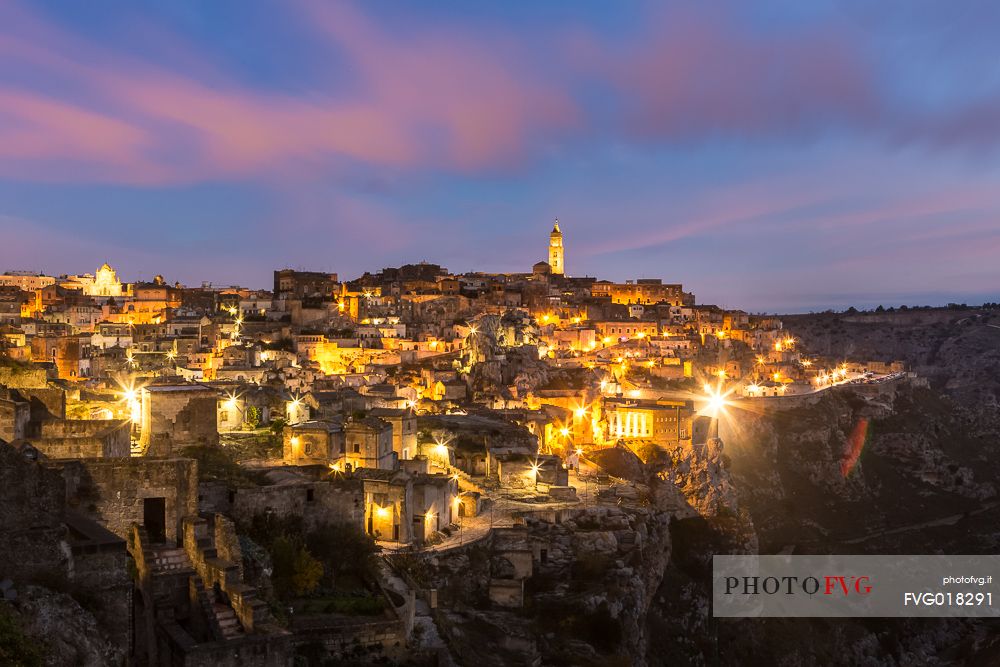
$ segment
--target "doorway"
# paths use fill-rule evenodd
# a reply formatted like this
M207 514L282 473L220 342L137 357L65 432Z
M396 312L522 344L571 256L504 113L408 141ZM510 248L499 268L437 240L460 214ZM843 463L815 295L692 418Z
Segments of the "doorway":
M147 498L143 499L143 522L150 539L154 543L166 543L165 504L165 498Z

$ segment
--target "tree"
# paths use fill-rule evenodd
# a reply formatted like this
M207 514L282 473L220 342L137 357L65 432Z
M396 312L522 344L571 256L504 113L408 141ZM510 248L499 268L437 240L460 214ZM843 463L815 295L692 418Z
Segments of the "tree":
M261 417L260 409L254 406L249 406L245 412L245 421L246 427L250 430L254 430L259 426Z
M292 588L297 595L304 595L313 592L318 586L324 572L323 564L313 556L303 544L297 551L293 565Z
M273 565L273 576L276 592L283 597L294 595L305 595L314 591L318 586L323 574L323 565L314 557L300 540L282 535L274 540L270 548Z

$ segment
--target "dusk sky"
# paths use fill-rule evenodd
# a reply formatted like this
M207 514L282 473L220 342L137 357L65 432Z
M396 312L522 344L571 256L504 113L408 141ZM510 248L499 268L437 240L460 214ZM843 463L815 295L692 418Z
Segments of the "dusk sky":
M526 271L545 256L548 232L557 216L566 237L566 273L619 280L652 276L683 283L701 302L756 311L792 312L856 306L1000 301L1000 10L998 2L804 2L449 2L165 1L3 2L0 8L0 268L60 273L91 272L108 260L126 281L162 274L170 281L270 287L273 268L335 271L345 277L424 259L455 271Z

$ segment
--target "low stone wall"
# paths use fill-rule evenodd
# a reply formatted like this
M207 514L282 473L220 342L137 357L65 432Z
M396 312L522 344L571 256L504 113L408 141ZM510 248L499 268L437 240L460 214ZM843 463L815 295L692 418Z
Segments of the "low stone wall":
M261 635L248 635L237 640L197 643L175 622L163 622L157 628L157 638L166 655L183 656L183 663L184 667L284 667L293 664L293 653L289 636Z
M128 458L130 454L130 423L126 420L48 420L40 424L40 437L32 439L32 444L47 456L54 459L97 458Z
M45 388L48 380L46 371L44 369L30 368L22 368L10 366L0 366L0 384L13 388L21 389L38 388Z
M387 650L404 646L406 642L405 627L400 619L389 619L365 622L341 622L333 621L328 617L301 617L294 619L292 626L294 635L293 642L296 647L316 642L321 643L333 656L341 656L359 647L368 648L379 648Z

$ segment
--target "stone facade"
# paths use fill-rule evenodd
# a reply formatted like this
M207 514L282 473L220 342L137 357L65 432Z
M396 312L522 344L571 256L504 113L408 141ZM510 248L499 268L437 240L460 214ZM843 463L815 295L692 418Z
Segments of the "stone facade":
M36 580L51 581L63 578L74 592L85 594L94 603L87 606L94 614L108 639L123 653L129 644L129 626L122 620L128 617L128 605L131 586L128 575L125 541L67 507L66 483L57 470L46 464L31 446L15 447L0 442L0 573L18 585Z
M399 460L412 458L417 455L417 417L412 409L374 408L368 414L388 422L392 428L392 447Z
M25 579L41 574L66 571L69 564L68 535L65 526L65 484L56 472L50 470L40 462L29 460L18 448L0 442L0 559L4 576L16 579Z
M7 391L0 395L0 439L11 442L25 438L26 428L30 419L30 406L27 400L16 391Z
M163 540L176 545L181 535L181 522L184 516L198 514L198 486L197 463L192 459L143 457L123 460L103 460L91 459L52 464L61 467L66 483L66 495L73 507L121 537L128 537L132 524L146 525L150 529L150 520L162 521Z
M307 528L311 529L322 523L349 523L362 530L365 513L363 484L359 481L341 477L336 479L320 480L303 479L297 482L248 487L231 488L219 482L207 482L199 485L200 511L224 513L239 523L250 522L255 515L272 514L283 517L301 516Z
M345 467L349 470L356 470L360 468L369 468L391 470L396 467L397 458L393 449L393 429L389 423L376 417L366 417L361 419L352 419L345 424Z
M40 423L40 436L31 439L33 444L50 459L101 458L128 458L130 454L130 435L131 425L128 420L48 420Z
M214 446L218 444L217 416L217 391L207 386L198 384L178 384L174 385L154 385L141 389L141 404L140 443L148 454L154 456L170 456L183 447L193 445L203 445Z
M344 431L339 423L313 420L286 426L283 430L283 460L286 465L308 465L313 464L332 465L344 471Z

